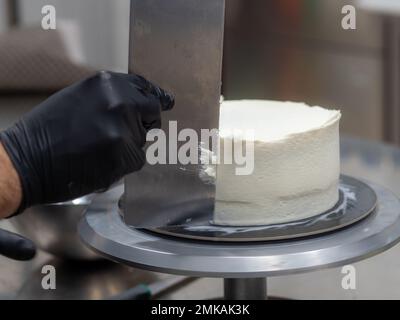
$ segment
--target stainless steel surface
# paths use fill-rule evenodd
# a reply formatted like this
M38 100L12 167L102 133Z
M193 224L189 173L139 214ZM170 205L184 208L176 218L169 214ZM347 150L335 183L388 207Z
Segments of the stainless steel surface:
M38 248L61 258L90 260L101 258L82 243L77 233L77 225L95 195L90 195L72 201L56 204L45 205L33 207L29 209L22 215L15 217L10 220L19 233L24 235L34 241Z
M167 141L173 140L173 134L169 135L169 121L177 121L177 130L191 128L200 133L200 129L212 129L218 127L222 64L224 17L225 0L154 0L150 1L135 0L131 1L130 45L129 71L141 74L173 93L176 97L176 104L173 110L163 114L163 128L167 135ZM198 177L199 165L187 165L183 171L179 165L169 164L152 166L147 165L139 172L126 177L126 190L124 219L128 224L136 226L155 226L164 225L171 218L167 215L153 216L149 213L156 213L158 208L163 208L177 202L211 197L214 193L214 186L204 184ZM168 163L173 163L177 153L174 149L168 157ZM184 143L180 141L176 148L172 143L168 146L175 149Z
M261 226L222 226L213 224L213 209L196 212L191 211L185 212L185 207L181 206L176 207L175 211L183 213L178 221L172 221L171 225L167 226L149 229L149 231L161 234L188 239L225 242L255 242L275 240L284 240L297 238L329 232L346 227L363 219L374 211L377 204L377 197L373 189L366 184L354 178L348 176L342 175L340 179L339 194L339 201L334 207L321 214L304 219L290 222ZM247 215L244 209L243 214Z
M226 278L224 281L224 298L227 300L267 300L267 282L266 278L241 279Z
M164 280L156 281L147 285L151 292L153 297L158 296L168 291L180 286L196 280L196 278L182 277L170 277Z
M50 259L44 263L54 267L56 271L56 290L44 290L42 284L43 274L41 265L33 269L29 276L24 282L15 297L16 299L25 300L35 299L40 300L62 300L66 299L87 300L97 300L108 299L142 283L152 283L160 280L160 276L156 274L130 268L126 266L109 261L104 260L98 261L87 261L81 262Z

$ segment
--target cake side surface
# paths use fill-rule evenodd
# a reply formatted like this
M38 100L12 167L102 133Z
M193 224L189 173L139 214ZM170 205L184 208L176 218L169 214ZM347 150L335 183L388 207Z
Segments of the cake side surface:
M249 226L280 223L303 219L326 211L335 205L339 198L338 187L340 171L339 128L340 112L320 108L314 109L303 104L274 102L269 101L264 104L265 110L260 109L263 105L262 101L242 101L231 108L232 104L228 108L236 113L235 117L241 118L241 130L255 128L254 157L254 172L249 175L235 175L237 166L233 164L218 164L216 176L216 201L214 219L214 223L222 225ZM237 128L237 123L231 119L232 115L227 116L221 112L220 127L225 130L231 127ZM232 134L225 134L220 137L220 154L224 154L224 146L232 143L236 136ZM254 117L258 119L254 126L250 120ZM290 118L286 124L282 124L286 117ZM297 110L291 114L291 107ZM269 129L258 132L264 127ZM302 123L293 126L297 121ZM251 106L255 103L256 107ZM275 115L268 118L271 114Z

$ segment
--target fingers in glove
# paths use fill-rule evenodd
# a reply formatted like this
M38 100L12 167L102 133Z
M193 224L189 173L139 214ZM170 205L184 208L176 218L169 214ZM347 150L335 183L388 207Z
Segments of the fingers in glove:
M16 260L24 261L32 259L36 253L36 248L34 243L30 240L14 233L4 230L0 230L0 254L9 258Z
M173 96L141 76L133 74L117 74L118 78L129 82L132 87L132 99L136 101L135 105L140 113L143 126L147 132L152 129L161 128L161 111L166 111L172 109L175 103L175 100ZM134 95L134 91L139 91L142 95L143 100L137 101L138 97ZM109 74L113 75L115 73L108 72L103 75L105 76Z
M140 87L147 95L151 94L160 102L162 111L167 111L172 109L175 103L175 99L173 95L169 93L157 86L153 84L142 76L130 74L128 78L130 82Z

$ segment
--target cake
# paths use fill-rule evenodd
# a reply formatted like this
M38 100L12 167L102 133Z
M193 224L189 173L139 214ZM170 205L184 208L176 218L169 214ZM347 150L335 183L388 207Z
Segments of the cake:
M219 151L220 158L216 170L216 197L214 217L214 224L232 226L255 226L282 223L304 219L327 211L337 203L339 196L340 154L339 145L339 123L341 116L340 111L308 106L302 103L255 100L240 100L236 101L226 101L221 104L219 131L220 146ZM234 152L226 149L234 141L248 139L248 132L253 132L254 142L254 170L248 175L237 175L238 164L224 163L224 152Z

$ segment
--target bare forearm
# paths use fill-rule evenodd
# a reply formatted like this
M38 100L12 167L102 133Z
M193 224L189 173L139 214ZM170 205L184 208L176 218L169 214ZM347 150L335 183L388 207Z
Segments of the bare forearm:
M20 181L18 175L7 154L2 144L0 142L0 219L7 217L14 213L18 208L21 202L22 195L22 191Z

